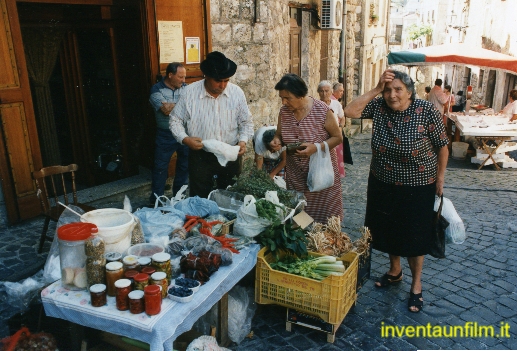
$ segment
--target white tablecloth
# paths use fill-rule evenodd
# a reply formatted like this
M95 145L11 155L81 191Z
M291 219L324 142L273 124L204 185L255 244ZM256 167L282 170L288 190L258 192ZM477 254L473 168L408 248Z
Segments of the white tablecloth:
M255 266L259 245L254 244L249 248L242 250L240 254L234 254L232 265L221 268L211 276L210 280L195 293L192 301L185 303L180 303L167 299L163 300L161 314L154 316L148 316L145 312L134 316L128 311L117 311L114 297L108 297L108 305L97 308L91 306L89 293L85 291L72 291L62 288L60 279L43 290L41 296L46 315L67 320L82 325L139 340L150 344L151 351L172 350L172 343L178 336L191 329L193 324L203 315L248 272Z
M452 115L451 119L456 123L456 127L460 129L461 135L485 137L505 136L512 137L517 136L517 122L509 122L509 118L507 117L497 115L493 116L489 115L483 116L478 115L474 116Z

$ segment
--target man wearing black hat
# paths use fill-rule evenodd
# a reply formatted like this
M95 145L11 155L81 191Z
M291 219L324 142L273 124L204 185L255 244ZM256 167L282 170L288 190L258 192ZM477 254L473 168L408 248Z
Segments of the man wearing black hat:
M246 143L253 134L253 121L247 105L244 93L238 86L229 82L230 77L236 73L237 65L220 52L215 51L208 54L200 66L205 78L188 86L170 115L169 126L176 140L190 148L189 157L189 196L207 197L213 189L224 189L229 185L233 184L233 177L238 175L240 159L246 150ZM214 154L204 151L202 140L214 139L232 145L240 145L239 159L221 166Z

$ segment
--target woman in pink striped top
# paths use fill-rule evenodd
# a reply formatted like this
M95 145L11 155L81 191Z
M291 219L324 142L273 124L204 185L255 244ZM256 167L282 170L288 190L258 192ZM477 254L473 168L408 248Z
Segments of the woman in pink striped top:
M285 74L275 87L283 104L280 110L277 129L277 136L281 139L283 144L302 142L303 150L298 150L292 155L287 154L286 171L286 183L288 189L303 192L307 200L306 212L318 222L326 224L329 217L338 216L343 219L342 193L335 147L342 143L342 136L337 121L332 112L326 104L307 95L308 89L304 81L298 76L294 74ZM334 175L334 184L329 188L316 192L310 192L307 185L307 179L309 168L309 157L317 151L315 143L319 143L324 150L324 140L329 145Z

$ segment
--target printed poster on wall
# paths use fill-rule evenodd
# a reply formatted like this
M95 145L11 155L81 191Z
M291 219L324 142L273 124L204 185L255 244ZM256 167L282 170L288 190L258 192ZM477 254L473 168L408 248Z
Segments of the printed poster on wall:
M198 37L187 37L185 38L186 44L186 49L187 53L185 62L187 64L200 63L200 38Z
M160 63L183 62L184 53L183 48L183 40L182 21L158 21L158 29L160 52Z

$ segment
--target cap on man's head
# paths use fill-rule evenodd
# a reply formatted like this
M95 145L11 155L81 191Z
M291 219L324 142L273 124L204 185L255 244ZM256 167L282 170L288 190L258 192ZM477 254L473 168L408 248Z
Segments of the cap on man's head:
M215 51L208 54L205 60L201 62L200 68L204 75L216 79L225 79L230 77L234 75L238 66L232 60L228 59L225 55L217 51Z

